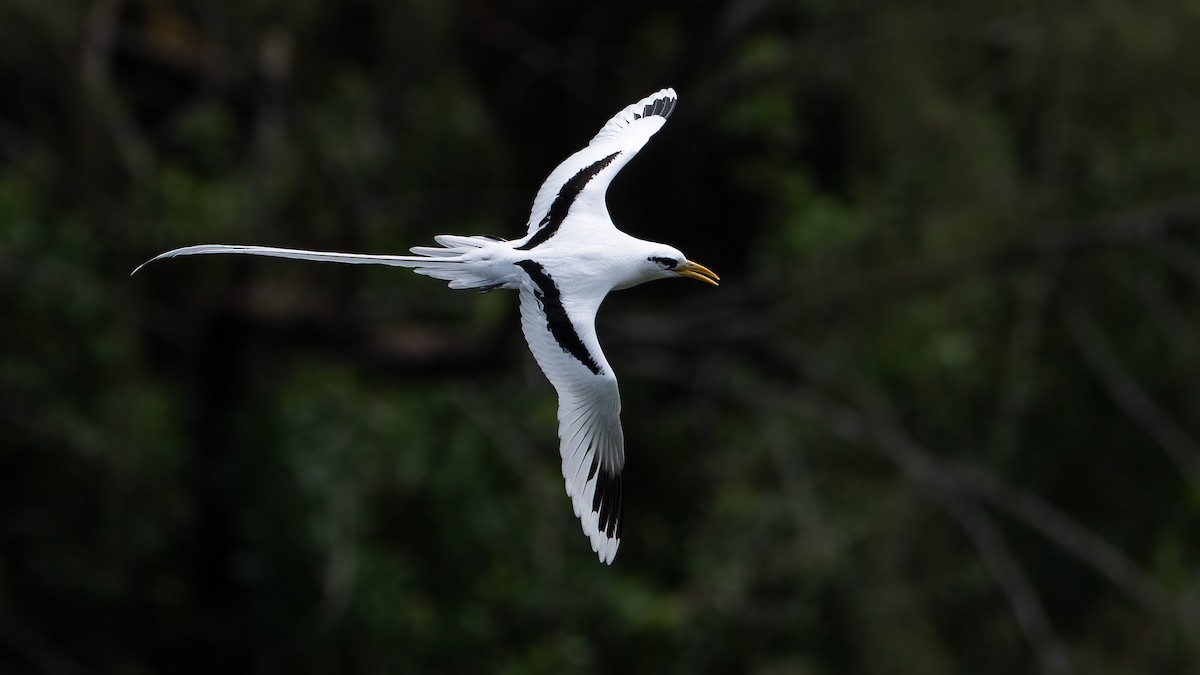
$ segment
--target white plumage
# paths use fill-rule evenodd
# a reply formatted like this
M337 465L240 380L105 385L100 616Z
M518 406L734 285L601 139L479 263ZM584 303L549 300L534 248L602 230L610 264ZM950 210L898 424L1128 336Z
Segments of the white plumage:
M621 475L624 465L624 446L617 381L597 341L594 319L607 293L656 279L684 276L716 285L719 277L670 246L637 239L615 229L604 201L611 179L663 125L678 101L674 89L664 89L623 109L608 121L586 147L567 158L550 175L536 194L525 237L511 242L484 236L439 235L434 239L441 247L413 247L411 256L356 254L254 246L198 245L168 251L146 262L183 255L234 253L339 263L388 265L413 268L416 273L448 281L451 289L479 288L484 292L500 288L519 290L523 331L534 357L559 396L558 418L562 472L573 509L601 562L612 563L620 542L622 513Z

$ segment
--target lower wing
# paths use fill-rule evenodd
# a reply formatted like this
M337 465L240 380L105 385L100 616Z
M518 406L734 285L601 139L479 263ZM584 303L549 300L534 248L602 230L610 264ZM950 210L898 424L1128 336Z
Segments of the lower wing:
M594 330L594 316L572 317L566 312L553 280L537 262L526 261L517 264L527 271L529 282L520 289L522 325L529 346L539 365L559 394L558 420L562 469L567 494L572 500L573 509L601 562L612 563L620 543L622 518L622 474L624 463L624 445L620 417L620 400L617 382L600 349Z

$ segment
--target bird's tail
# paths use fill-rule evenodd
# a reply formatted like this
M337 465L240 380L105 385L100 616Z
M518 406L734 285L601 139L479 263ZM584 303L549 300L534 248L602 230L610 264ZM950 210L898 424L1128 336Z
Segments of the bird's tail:
M154 257L134 269L131 276L148 264L158 260L180 256L212 254L239 254L347 264L374 264L413 268L416 273L449 281L452 289L498 287L497 280L484 274L485 270L479 264L478 250L497 241L489 237L478 236L437 235L434 239L441 247L412 247L412 256L349 253L256 246L213 244L197 245L171 250Z

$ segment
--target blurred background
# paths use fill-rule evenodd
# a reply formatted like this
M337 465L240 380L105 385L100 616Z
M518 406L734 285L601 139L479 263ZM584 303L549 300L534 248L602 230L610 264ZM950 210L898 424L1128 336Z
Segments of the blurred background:
M732 1L653 6L604 3L380 1L195 3L171 0L0 0L0 671L42 673L744 672L763 673L1195 673L1200 666L1200 9L1194 1L1076 3ZM662 282L609 296L598 329L623 390L627 444L625 540L613 567L598 565L564 494L557 453L554 394L523 345L513 293L457 293L403 270L230 257L179 259L128 272L164 249L213 242L397 253L442 233L520 235L540 181L620 108L666 85L680 91L677 113L613 184L608 203L619 226L637 236L671 243L723 275L722 287Z

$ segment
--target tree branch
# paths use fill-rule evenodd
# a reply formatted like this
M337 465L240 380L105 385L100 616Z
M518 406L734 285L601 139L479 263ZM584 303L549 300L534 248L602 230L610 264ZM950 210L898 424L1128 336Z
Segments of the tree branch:
M1120 551L1104 540L1037 496L1009 485L977 468L957 463L952 469L954 476L974 493L993 506L1008 513L1040 532L1051 541L1102 575L1150 613L1162 616L1170 616L1173 603L1164 589Z
M1189 481L1200 481L1200 445L1153 400L1133 379L1114 353L1095 321L1083 308L1075 307L1065 315L1064 320L1085 361L1102 383L1119 408L1163 450Z
M799 412L824 427L836 436L852 442L873 444L900 468L903 474L918 485L956 520L973 543L1007 598L1018 626L1032 646L1044 673L1069 673L1073 671L1070 659L1046 613L1036 589L991 519L973 501L969 490L927 450L911 439L892 418L884 402L866 392L850 392L854 403L849 405L838 403L821 391L805 387L778 388L761 379L750 386L731 390L728 395L740 397L749 407L757 409L784 409L792 413ZM801 350L793 349L781 356L804 377L819 384L831 378L821 362Z

